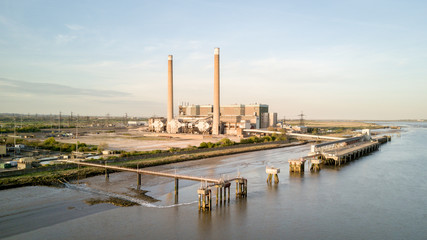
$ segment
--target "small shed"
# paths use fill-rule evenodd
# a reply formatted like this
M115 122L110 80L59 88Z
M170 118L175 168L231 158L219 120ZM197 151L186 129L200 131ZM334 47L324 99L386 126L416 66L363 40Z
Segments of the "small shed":
M18 169L28 169L33 167L33 165L37 165L39 161L32 157L23 157L25 158L20 158L17 165Z
M108 155L113 154L113 151L109 150L106 150L102 151L103 156L104 155Z

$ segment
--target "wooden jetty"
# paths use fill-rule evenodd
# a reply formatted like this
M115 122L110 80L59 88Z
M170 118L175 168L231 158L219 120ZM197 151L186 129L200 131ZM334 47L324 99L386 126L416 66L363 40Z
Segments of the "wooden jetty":
M247 197L247 179L239 176L231 179L214 178L210 178L193 176L176 174L140 169L129 168L117 166L107 165L76 161L66 160L62 160L63 162L72 163L83 166L105 168L105 175L106 179L109 179L109 174L108 170L118 171L133 172L137 174L137 188L140 188L141 184L141 178L142 174L149 175L172 178L175 179L175 199L177 200L179 185L179 180L187 180L205 183L206 184L198 189L199 201L199 209L204 210L211 210L212 206L212 189L216 188L216 204L220 203L221 204L227 200L230 201L230 190L231 182L236 182L236 197ZM227 196L227 191L228 193L228 199Z

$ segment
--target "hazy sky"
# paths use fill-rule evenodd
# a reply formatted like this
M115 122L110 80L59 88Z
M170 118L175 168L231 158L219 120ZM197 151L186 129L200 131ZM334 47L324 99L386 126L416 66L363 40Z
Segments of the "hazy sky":
M35 113L73 113L84 115L109 115L162 116L166 115L167 87L167 58L170 53L174 56L174 91L175 109L179 103L213 104L213 55L215 46L221 48L221 104L263 103L270 105L270 112L278 112L279 117L294 118L302 111L311 119L388 119L427 118L427 1L359 0L355 1L329 0L317 1L292 0L272 1L184 1L93 1L58 1L0 0L0 112Z

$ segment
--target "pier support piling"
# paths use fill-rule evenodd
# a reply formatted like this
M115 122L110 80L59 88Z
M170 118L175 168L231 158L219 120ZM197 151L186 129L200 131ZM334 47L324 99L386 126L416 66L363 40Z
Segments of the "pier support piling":
M139 190L141 186L141 175L143 174L138 173L137 176L137 189Z
M268 175L267 179L267 183L270 184L272 183L272 179L274 175L274 183L277 184L279 183L278 173L280 173L280 169L278 168L270 167L266 167L266 172Z
M206 211L207 211L211 210L212 206L211 191L211 189L204 188L200 188L198 189L199 201L199 210Z
M216 186L216 205L218 205L219 197L219 188L220 187Z
M236 197L242 197L242 198L247 196L247 179L241 178L240 179L236 179Z
M278 174L275 174L274 177L274 183L277 184L279 183L279 179Z
M320 171L320 167L321 161L320 159L315 159L311 160L311 165L310 170L314 172L316 172Z
M304 171L304 163L306 162L300 159L297 160L291 160L287 161L289 162L289 170L290 172L294 172L303 173Z
M228 192L228 202L230 202L230 185L232 184L228 183L228 188L227 186Z
M268 184L271 184L272 180L272 174L268 174L267 181Z
M175 195L178 195L179 181L179 179L177 178L175 178Z

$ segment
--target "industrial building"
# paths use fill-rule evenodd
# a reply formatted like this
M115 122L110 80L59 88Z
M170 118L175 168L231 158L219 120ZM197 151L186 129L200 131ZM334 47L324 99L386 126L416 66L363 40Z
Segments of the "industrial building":
M252 104L246 105L240 104L220 106L220 73L219 48L215 48L214 55L214 98L213 105L180 105L178 108L178 115L174 117L173 108L173 55L168 55L168 95L167 118L153 118L149 119L149 130L155 132L182 133L192 133L217 135L221 134L242 135L244 129L254 129L267 128L270 126L276 126L277 122L277 113L269 113L268 105L264 104Z
M268 109L268 105L264 104L251 104L247 105L239 104L233 105L224 105L220 107L220 133L225 134L240 135L239 129L243 129L247 128L252 129L269 128ZM211 119L213 116L213 105L180 105L178 119Z

